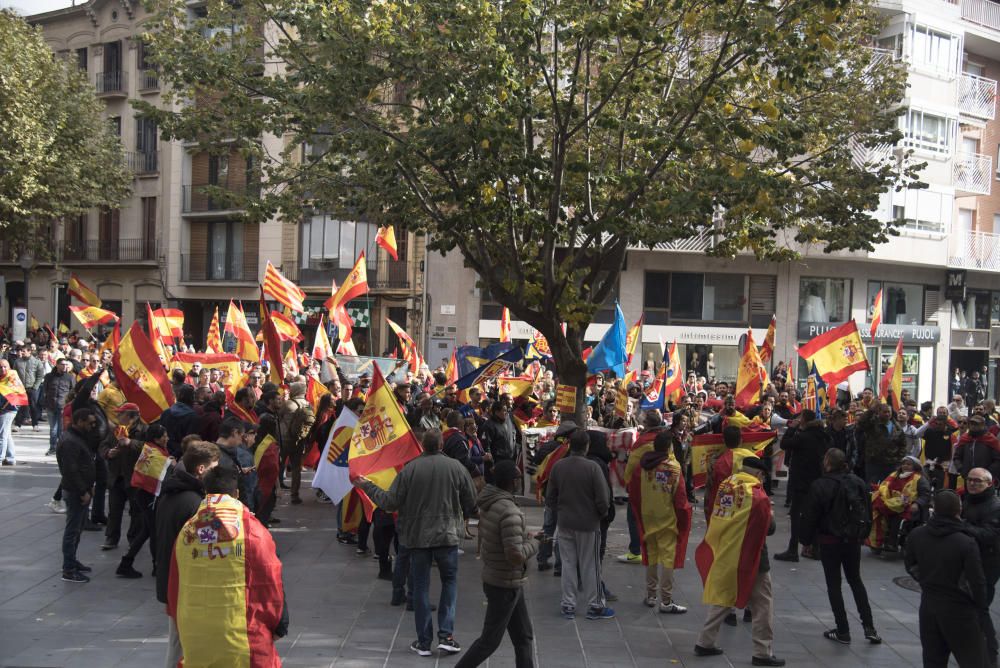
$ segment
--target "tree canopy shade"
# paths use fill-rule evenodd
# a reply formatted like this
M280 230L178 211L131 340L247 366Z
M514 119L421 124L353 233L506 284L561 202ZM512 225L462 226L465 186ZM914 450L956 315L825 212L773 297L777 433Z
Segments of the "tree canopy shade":
M832 250L870 249L893 231L871 215L885 189L911 187L915 170L904 162L865 160L868 150L899 141L896 110L905 87L905 69L890 56L863 46L879 33L879 20L871 0L427 0L367 1L246 0L238 5L217 1L193 21L182 0L153 0L161 12L150 28L155 51L178 99L215 100L158 113L159 126L172 135L210 147L225 139L259 157L266 190L249 214L297 221L309 207L427 231L432 248L460 253L494 298L547 337L562 379L583 385L582 336L594 313L614 292L628 249L713 233L711 253L728 257L747 250L762 259L789 259L796 254L779 240L786 237ZM264 155L259 136L268 133L284 138L282 155Z
M101 117L102 106L84 75L72 64L56 58L39 33L10 11L0 11L0 234L21 251L31 250L40 256L52 251L51 237L47 234L36 234L39 227L97 206L116 206L130 190L131 178L124 166L120 142Z

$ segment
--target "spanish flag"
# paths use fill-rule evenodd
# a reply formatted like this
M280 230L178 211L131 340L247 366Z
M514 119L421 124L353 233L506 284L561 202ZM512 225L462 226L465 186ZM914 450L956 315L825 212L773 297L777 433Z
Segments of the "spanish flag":
M156 324L157 330L157 334L162 342L169 344L179 341L183 341L184 335L183 331L184 315L182 309L170 308L160 308L152 311Z
M85 285L75 274L71 274L67 287L67 293L72 297L85 304L98 308L102 306L102 302L95 292Z
M326 332L326 328L323 321L323 315L321 314L315 337L314 344L311 355L313 359L322 361L328 359L333 359L333 351L328 337Z
M40 329L40 324L36 317L32 313L29 317L29 326L30 330L34 331Z
M695 551L695 561L704 584L703 603L710 605L742 608L746 607L759 567L761 553L772 518L771 504L759 481L752 475L740 471L722 482L719 486L705 538Z
M636 381L637 374L634 370L627 373L616 391L616 395L614 409L614 414L616 417L623 418L626 416L630 398L628 392L628 386Z
M307 387L306 392L306 398L309 402L315 412L318 412L320 402L324 395L329 395L330 391L321 382L311 375L306 376Z
M500 322L499 342L503 343L507 343L511 342L511 322L509 310L505 305L502 310Z
M241 371L240 359L237 355L229 353L191 353L179 352L174 354L172 361L172 366L182 368L186 375L193 367L194 363L200 363L203 369L218 369L222 374L221 385L227 386L237 383L243 375Z
M635 350L638 342L641 337L641 332L644 319L644 312L637 321L628 331L626 335L626 355L627 353L626 370L631 366Z
M386 318L386 321L399 340L403 351L403 358L408 364L411 372L416 373L419 371L423 363L423 359L420 355L419 350L415 342L404 329L388 318Z
M113 355L119 344L121 336L120 329L120 320L115 322L112 332L106 337L100 348L100 353L102 357L105 351L109 351Z
M273 436L267 434L256 446L254 453L254 465L258 473L258 488L262 499L269 499L276 486L280 467L279 448Z
M175 621L184 654L184 664L191 666L242 666L248 668L269 668L281 665L271 633L280 623L285 598L282 581L282 565L270 533L243 504L228 495L212 493L204 499L195 513L184 525L177 538L170 564L167 613Z
M132 487L144 490L154 496L158 496L164 479L168 471L171 459L168 452L155 444L148 442L143 445L143 448L135 465L130 483Z
M217 305L214 310L214 314L207 333L205 351L208 353L223 353L224 351L221 337L219 319L219 311Z
M902 368L903 364L902 345L902 339L900 338L897 343L895 353L889 366L883 374L880 383L880 398L886 403L891 403L894 410L898 411L901 407L900 396L902 389Z
M773 357L775 343L776 323L776 316L772 314L772 318L768 327L765 339L760 349L760 356L761 362L765 363Z
M398 261L398 254L394 228L393 224L379 227L375 241L377 245L381 247L392 257L394 261Z
M756 404L759 399L762 386L762 377L763 365L756 345L753 339L752 331L748 329L745 352L742 357L738 368L734 399L738 408L743 408Z
M342 532L347 533L356 533L360 526L362 515L363 504L361 498L362 492L355 488L343 499L341 511L342 523Z
M399 405L386 382L378 365L372 365L373 376L364 408L358 419L358 426L354 429L349 446L349 469L352 477L365 475L403 465L421 453L421 447L400 410Z
M815 363L817 369L828 386L835 386L857 371L866 371L870 369L863 344L855 321L851 320L845 324L828 331L814 338L798 349L799 355L808 362ZM789 382L791 382L791 366L789 366Z
M703 487L706 483L709 463L727 451L722 433L697 434L692 438L691 448L693 479L695 487ZM777 432L769 430L760 430L749 427L749 420L741 428L741 448L745 449L760 457L764 455L766 448L774 442L777 436Z
M551 474L552 469L556 463L568 454L569 447L567 439L546 456L538 467L533 477L535 483L536 499L541 503L547 481Z
M874 299L870 329L871 342L874 343L875 341L877 330L882 321L882 313L883 309L882 305L883 301L883 292L881 288Z
M455 384L458 380L459 376L458 373L457 352L453 350L445 371L446 381L447 385Z
M122 339L112 359L112 364L118 385L128 401L135 403L139 406L141 419L149 425L159 418L162 413L174 403L174 395L163 366L151 342L137 323L133 323Z
M334 304L333 301L339 291L334 279L331 287L332 295L324 304L329 311L329 319L336 327L335 337L338 342L338 348L337 352L341 352L339 349L340 345L350 342L353 332L353 320L347 312L345 304Z
M337 322L334 312L338 306L346 307L348 302L368 292L366 261L364 251L362 251L350 273L335 294L324 303L331 314L331 319Z
M272 322L278 335L279 340L286 341L301 342L304 338L303 334L293 319L282 313L277 311L271 311L270 314Z
M665 366L665 370L662 387L662 394L665 406L668 399L677 402L680 397L681 390L683 383L683 378L676 341L674 341L669 348Z
M248 325L244 312L231 300L228 308L224 331L234 336L237 344L235 354L241 359L253 362L259 362L260 358L254 337Z
M677 569L683 568L692 521L692 508L687 496L681 466L671 452L651 452L643 454L628 483L628 497L639 529L643 564L661 564L668 568Z
M10 368L0 379L0 393L7 402L14 406L29 406L29 400L24 386L16 370Z
M262 321L262 326L261 330L264 335L265 350L268 363L270 380L279 386L283 383L284 377L280 338L267 310L264 299L263 289L260 298L260 310Z
M305 310L303 302L306 295L295 283L283 276L279 270L268 261L266 267L262 287L264 293L271 296L277 301L294 311L301 312Z
M85 329L89 330L100 325L110 324L119 320L118 316L111 311L92 306L70 306L69 309L79 321Z

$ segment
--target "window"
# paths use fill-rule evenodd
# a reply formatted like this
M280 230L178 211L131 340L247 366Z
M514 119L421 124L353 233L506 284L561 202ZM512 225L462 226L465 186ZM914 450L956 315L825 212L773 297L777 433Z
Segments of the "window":
M704 279L703 273L671 273L670 290L671 320L702 320L702 310Z
M716 321L747 322L747 315L746 276L741 274L706 274L704 280L702 314L703 320Z
M646 315L645 324L656 325L666 325L669 321L669 290L670 274L666 272L646 272L644 279L644 311Z
M207 236L208 244L208 279L242 280L244 272L243 243L244 223L237 221L219 221L209 223Z
M340 221L332 219L325 215L314 215L308 220L303 229L303 266L309 266L312 261L319 260L336 260L339 256Z
M136 61L137 69L141 74L148 71L156 72L157 68L151 61L151 56L152 50L151 45L141 39L138 43L136 53Z
M931 188L915 190L911 189L891 193L892 208L894 219L902 222L902 227L916 230L942 233L951 227L954 205L954 194L935 191L933 185Z
M76 58L78 69L86 73L88 69L88 47L83 47L76 49Z
M98 245L99 258L103 260L113 260L118 259L119 255L120 221L120 209L105 209L101 211L99 223L99 247Z
M157 206L157 197L141 197L142 215L142 259L155 259L156 230Z
M904 145L936 153L951 153L953 148L956 129L956 119L932 114L919 109L910 108L900 121L904 136Z
M913 25L910 29L910 36L912 40L912 61L915 66L946 73L956 74L961 57L961 36L935 31L925 26Z
M229 164L229 155L213 155L209 157L209 185L224 186L228 184Z
M997 292L993 294L991 299L991 293L984 291L969 291L964 302L953 302L953 308L952 329L990 329L992 317L992 311L995 305Z
M646 324L659 325L688 322L746 323L759 318L766 326L774 312L774 298L776 278L772 276L748 276L744 274L667 272L645 272L643 306Z
M883 290L882 309L882 324L891 325L922 325L924 318L923 310L924 294L924 286L917 284L911 284L869 281L868 286L866 322L871 322L875 300L879 290Z
M363 249L368 257L374 257L373 246L377 229L375 225L366 222L344 221L326 214L315 214L302 221L300 235L301 258L302 268L323 269L350 269ZM369 272L375 273L376 267L369 265Z
M120 116L114 116L107 119L111 129L112 133L120 138L122 133L122 120Z
M893 53L896 58L902 58L903 54L904 40L902 34L897 33L877 40L877 44L879 48Z
M804 277L800 279L799 298L799 321L804 322L840 323L850 320L850 309L851 283L850 279L835 278L818 278Z

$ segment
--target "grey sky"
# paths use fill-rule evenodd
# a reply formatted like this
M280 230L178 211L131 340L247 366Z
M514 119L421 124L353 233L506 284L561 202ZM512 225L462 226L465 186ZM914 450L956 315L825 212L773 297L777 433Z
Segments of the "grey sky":
M0 8L12 8L20 14L24 15L28 15L46 12L70 6L73 4L72 0L0 0ZM82 4L85 0L77 0L77 4Z

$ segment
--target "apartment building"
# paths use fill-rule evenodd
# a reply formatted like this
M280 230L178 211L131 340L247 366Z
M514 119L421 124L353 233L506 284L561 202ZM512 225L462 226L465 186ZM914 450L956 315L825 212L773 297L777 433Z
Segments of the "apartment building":
M616 295L630 323L645 313L640 352L634 363L660 357L663 344L676 341L686 369L728 380L736 378L739 339L751 327L756 341L761 342L773 312L777 317L776 360L791 361L800 380L807 370L794 350L810 338L852 318L860 325L874 373L854 375L849 382L854 390L876 386L899 338L903 338L904 384L917 399L946 403L951 375L956 368L969 372L987 369L990 396L997 396L1000 331L1000 126L996 116L997 81L1000 76L1000 3L989 0L890 0L879 3L888 21L876 44L884 57L903 59L909 68L909 85L899 123L904 136L899 146L882 150L886 159L912 148L915 160L928 163L921 176L929 188L884 195L877 216L901 221L900 235L871 252L823 254L818 248L801 248L802 260L787 264L763 264L743 255L729 261L703 256L713 242L711 234L650 250L630 250ZM427 359L436 362L450 354L451 347L466 343L483 344L498 338L501 306L476 286L476 276L455 254L430 259ZM584 336L588 342L598 342L613 317L609 302ZM883 290L883 323L872 340L869 326L875 295ZM526 323L512 322L514 339L529 339L534 332Z
M383 326L386 316L416 332L422 319L424 239L398 228L399 262L390 260L374 243L376 229L364 221L341 220L325 213L297 221L246 222L226 197L211 196L220 189L240 194L258 194L262 187L258 167L236 150L205 152L190 144L162 139L154 122L141 116L130 103L138 99L159 105L164 82L148 60L148 49L141 39L150 17L139 0L90 0L75 6L28 17L29 22L41 28L46 41L57 56L74 62L88 75L105 106L105 116L122 140L125 158L134 176L133 195L116 209L89 212L77 220L54 222L50 231L53 255L29 263L0 246L0 276L5 282L2 321L11 322L11 307L25 305L24 286L28 284L27 310L41 322L76 324L70 320L66 283L72 272L98 292L106 307L122 314L124 326L144 318L146 303L183 308L187 341L200 347L216 306L224 317L230 298L244 302L250 326L256 326L258 289L268 260L307 291L307 312L296 317L310 341L333 281L342 282L362 249L368 258L370 295L347 306L355 319L355 343L360 353L392 349L395 337ZM270 155L280 155L284 138L268 135L259 138ZM204 3L188 2L191 19L204 12ZM215 104L213 98L193 100L192 104ZM223 29L235 32L242 28L235 24Z

